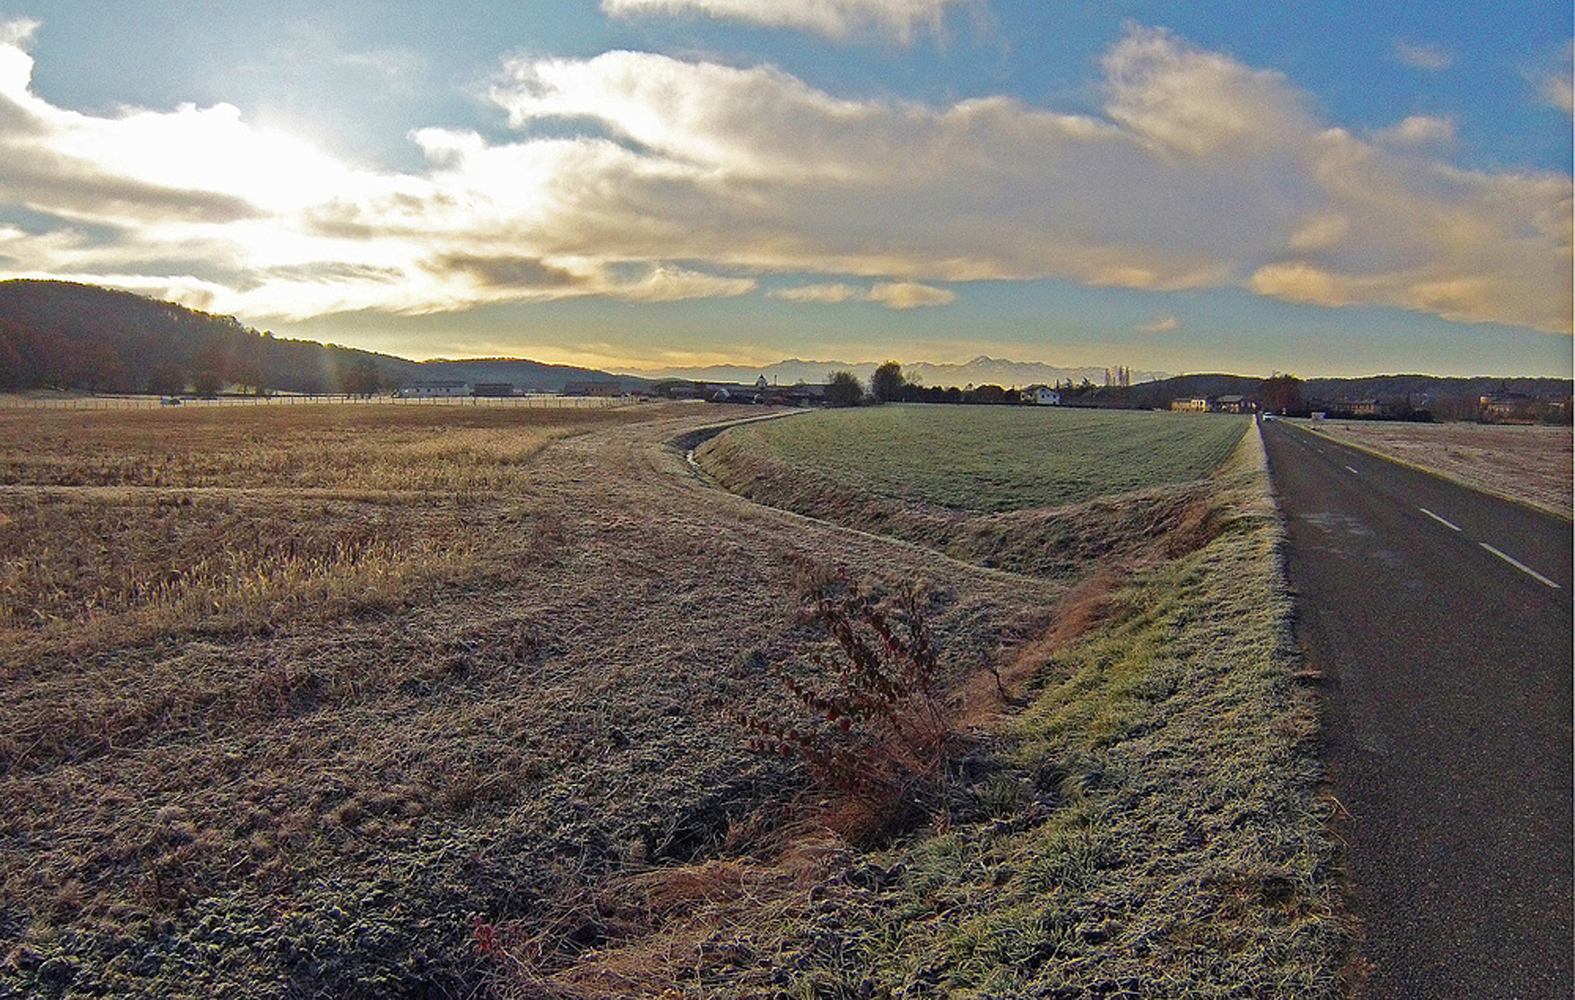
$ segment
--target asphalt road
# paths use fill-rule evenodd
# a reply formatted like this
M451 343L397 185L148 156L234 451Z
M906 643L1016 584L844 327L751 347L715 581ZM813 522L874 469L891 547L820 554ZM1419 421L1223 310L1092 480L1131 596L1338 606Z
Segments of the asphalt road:
M1323 672L1324 755L1332 792L1350 815L1335 827L1345 844L1346 899L1362 926L1359 996L1373 998L1570 998L1575 985L1572 856L1572 703L1572 524L1355 450L1277 420L1262 427L1275 491L1287 521L1289 578L1297 597L1298 632L1310 665Z

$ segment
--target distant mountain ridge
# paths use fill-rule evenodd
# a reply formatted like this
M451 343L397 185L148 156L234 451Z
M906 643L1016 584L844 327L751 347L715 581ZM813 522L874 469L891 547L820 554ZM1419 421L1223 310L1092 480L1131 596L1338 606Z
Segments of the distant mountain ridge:
M617 384L622 391L646 389L656 379L677 377L709 382L825 383L833 371L851 370L867 383L878 363L790 359L765 366L717 366L618 373L511 358L411 360L343 346L277 337L244 325L234 317L214 315L123 291L63 281L0 280L0 391L50 387L109 392L139 391L178 392L188 386L236 384L247 388L291 392L338 392L355 385L362 391L426 380L510 383L522 391L560 392L573 383ZM1056 366L979 356L964 364L904 364L907 379L931 387L997 385L1007 388L1088 380L1096 389L1090 393L1090 404L1164 408L1174 398L1256 393L1263 378L1225 374L1167 376L1164 372L1132 371L1130 386L1105 388L1106 368ZM1572 379L1389 375L1342 379L1314 378L1303 382L1303 397L1310 403L1346 404L1364 400L1399 401L1412 408L1461 412L1460 403L1485 395L1511 393L1560 403L1570 398Z
M642 390L650 384L648 380L635 376L614 374L598 369L588 369L570 365L552 364L522 359L493 358L489 359L433 359L417 363L419 370L417 377L424 380L460 380L474 383L508 383L523 391L558 392L575 383L616 383L621 391Z
M1035 362L1018 362L981 355L963 364L927 363L902 363L903 376L909 381L928 386L941 387L995 384L1008 388L1065 381L1080 383L1085 379L1097 385L1103 385L1107 372L1113 374L1115 370L1085 366L1065 367ZM850 371L866 383L881 362L869 361L856 362L809 360L794 358L763 366L724 365L667 368L656 370L632 370L631 374L652 380L679 378L709 382L751 383L763 376L770 384L791 385L797 382L824 383L835 371ZM1169 373L1154 371L1132 371L1133 384L1167 378Z

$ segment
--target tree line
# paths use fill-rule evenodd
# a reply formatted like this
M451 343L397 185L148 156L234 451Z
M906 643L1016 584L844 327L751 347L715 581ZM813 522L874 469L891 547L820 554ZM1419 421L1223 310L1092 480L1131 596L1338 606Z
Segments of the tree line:
M909 402L990 405L1016 405L1022 403L1021 394L1016 390L993 384L964 387L939 387L925 386L906 380L899 362L887 361L874 371L867 389L857 376L847 371L837 371L829 377L825 398L831 406L848 406L897 402Z

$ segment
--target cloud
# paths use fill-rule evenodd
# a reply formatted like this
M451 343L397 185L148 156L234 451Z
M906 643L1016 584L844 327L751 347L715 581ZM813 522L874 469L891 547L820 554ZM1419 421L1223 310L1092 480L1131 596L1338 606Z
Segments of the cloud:
M1179 328L1179 318L1172 314L1168 314L1158 317L1149 323L1141 324L1135 327L1136 332L1155 334L1169 332Z
M1575 114L1575 75L1572 71L1572 64L1575 60L1575 41L1566 44L1558 70L1535 69L1526 71L1525 76L1536 88L1544 100L1568 114Z
M696 13L720 19L740 20L769 27L807 30L832 39L842 39L859 30L873 30L907 44L918 28L940 33L945 8L958 0L765 0L601 0L602 11L616 17L668 15Z
M1194 47L1162 29L1132 28L1102 61L1107 74L1109 99L1106 108L1110 117L1163 150L1198 156L1247 151L1281 145L1311 127L1303 97L1277 72L1251 69L1226 56Z
M1452 143L1456 138L1456 130L1452 119L1433 116L1413 115L1407 117L1392 127L1379 131L1376 136L1380 141L1396 145L1440 145Z
M428 61L419 53L404 48L387 48L362 52L340 52L333 59L338 64L368 71L389 83L397 83L411 76L424 73L428 68Z
M775 290L767 293L773 297L795 302L831 304L853 301L878 303L897 310L949 304L955 300L955 293L950 290L913 282L901 281L897 282L879 282L867 289L860 289L844 283L815 284Z
M539 258L511 256L484 257L460 252L453 252L439 255L428 263L429 269L438 274L460 273L469 277L482 287L536 291L569 288L578 284L582 280L566 269L547 264Z
M169 288L245 317L303 318L354 309L418 315L494 303L604 296L643 302L752 294L766 275L820 275L825 279L766 293L793 303L868 301L899 309L949 303L955 282L1047 278L1160 291L1230 286L1301 303L1386 305L1465 320L1570 330L1571 178L1557 173L1460 170L1439 157L1453 132L1446 119L1415 117L1365 138L1319 118L1313 103L1282 74L1254 68L1161 30L1134 26L1102 58L1104 104L1098 113L1066 113L995 95L943 104L839 97L772 66L741 67L620 50L585 59L517 57L504 63L489 95L517 132L502 139L440 126L410 132L426 164L407 173L354 169L291 137L259 129L229 105L91 116L52 106L31 92L26 26L1 26L0 200L60 221L48 231L7 235L0 245L10 275L90 275Z
M1446 50L1435 46L1399 39L1394 42L1394 55L1401 63L1415 69L1437 72L1450 68L1454 62L1454 56Z
M892 309L905 310L914 308L949 304L955 300L955 294L951 290L934 287L914 282L888 282L875 284L868 295L871 301L882 303Z
M775 290L768 293L771 297L797 302L835 304L855 299L868 300L868 291L863 292L845 283L831 283L800 286Z
M22 18L0 23L0 45L18 50L31 41L32 36L42 24L34 19Z

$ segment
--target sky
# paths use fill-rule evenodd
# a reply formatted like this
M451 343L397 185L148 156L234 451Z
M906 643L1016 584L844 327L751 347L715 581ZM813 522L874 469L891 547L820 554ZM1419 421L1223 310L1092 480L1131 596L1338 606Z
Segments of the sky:
M0 278L60 278L119 287L237 318L262 330L419 358L509 356L627 370L809 358L955 363L980 355L1059 365L1321 376L1416 372L1444 375L1572 375L1572 0L1269 3L999 0L384 0L0 0Z

